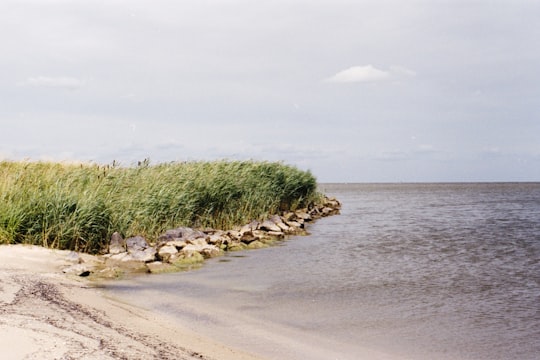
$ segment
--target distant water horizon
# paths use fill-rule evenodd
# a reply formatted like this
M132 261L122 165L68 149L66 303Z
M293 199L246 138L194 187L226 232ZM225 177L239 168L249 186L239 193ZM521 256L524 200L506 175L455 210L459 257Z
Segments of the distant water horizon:
M326 359L357 359L365 348L403 359L461 359L468 360L537 359L540 355L540 182L453 182L448 183L320 183L319 190L342 201L343 206L341 215L324 218L308 226L309 236L292 237L275 247L259 250L230 253L207 262L203 268L191 272L146 276L109 285L110 293L189 325L196 331L272 359Z

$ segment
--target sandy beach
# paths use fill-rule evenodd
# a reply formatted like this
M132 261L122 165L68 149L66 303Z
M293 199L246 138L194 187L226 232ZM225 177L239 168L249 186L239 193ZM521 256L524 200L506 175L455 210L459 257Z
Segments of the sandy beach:
M83 278L71 277L62 273L62 268L66 266L68 251L51 250L36 246L2 245L0 249L0 345L3 359L179 359L259 359L251 355L211 340L147 311L105 296L96 285Z
M23 245L0 245L0 347L2 351L2 359L16 360L23 359L71 359L75 360L106 359L162 359L253 360L289 358L330 359L362 359L395 360L401 358L371 349L364 348L343 354L340 345L322 344L324 339L309 342L304 333L281 327L273 328L268 324L255 324L238 320L242 318L241 313L223 314L215 310L205 315L217 317L219 323L228 324L230 329L221 329L217 334L210 329L201 328L189 320L190 311L199 301L185 301L187 319L171 318L131 301L111 297L110 292L100 288L102 283L63 273L62 269L73 264L70 252ZM273 350L268 353L245 343L235 343L234 338L223 334L233 329L236 335ZM86 254L79 254L87 264L96 258ZM151 291L146 297L165 296Z

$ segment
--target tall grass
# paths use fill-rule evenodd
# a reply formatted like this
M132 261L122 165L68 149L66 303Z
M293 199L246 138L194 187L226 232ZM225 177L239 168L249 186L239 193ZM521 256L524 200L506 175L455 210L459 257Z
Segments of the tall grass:
M182 226L209 227L226 229L287 209L306 206L317 197L316 180L311 173L280 163L245 161L190 162L161 164L150 166L147 160L134 167L121 167L116 164L109 165L30 162L4 162L0 163L0 243L26 243L42 245L48 247L98 253L104 249L112 233L118 231L125 236L142 235L152 240L167 229Z

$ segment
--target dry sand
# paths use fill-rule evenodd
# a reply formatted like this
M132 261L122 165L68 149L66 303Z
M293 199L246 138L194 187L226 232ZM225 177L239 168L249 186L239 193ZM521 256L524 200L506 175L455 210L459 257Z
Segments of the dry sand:
M259 358L203 337L147 311L105 296L88 280L67 276L60 270L66 265L67 251L57 251L35 246L11 245L1 245L0 250L0 340L1 358L10 360L27 359L194 359L244 360Z

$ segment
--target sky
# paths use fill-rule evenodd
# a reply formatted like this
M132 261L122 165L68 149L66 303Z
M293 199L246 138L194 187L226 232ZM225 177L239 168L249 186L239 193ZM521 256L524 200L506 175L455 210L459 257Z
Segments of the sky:
M148 157L152 162L228 159L281 161L312 172L320 182L435 182L476 181L540 181L540 1L510 0L505 1L311 0L182 0L103 0L0 0L0 159L113 162L130 165Z

